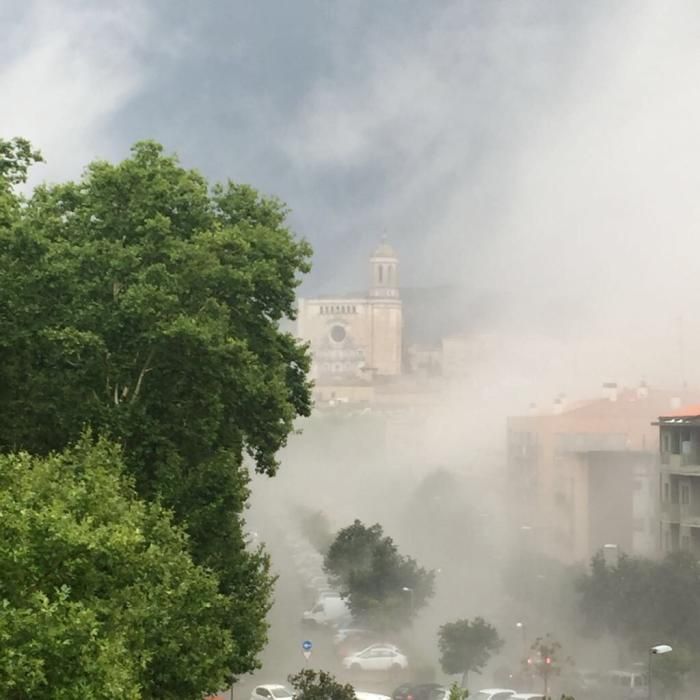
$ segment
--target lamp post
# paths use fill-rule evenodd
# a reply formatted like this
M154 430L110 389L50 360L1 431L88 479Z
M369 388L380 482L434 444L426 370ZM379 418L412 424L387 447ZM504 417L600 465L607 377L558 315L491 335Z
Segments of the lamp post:
M526 654L527 650L526 633L526 625L521 621L516 622L516 627L521 631L522 635L523 652Z
M648 668L648 700L652 700L652 657L655 655L659 655L668 653L672 651L672 646L665 644L664 644L654 646L649 649Z
M410 596L410 615L411 619L413 617L414 605L414 592L412 588L405 586L401 588L403 592L408 592Z

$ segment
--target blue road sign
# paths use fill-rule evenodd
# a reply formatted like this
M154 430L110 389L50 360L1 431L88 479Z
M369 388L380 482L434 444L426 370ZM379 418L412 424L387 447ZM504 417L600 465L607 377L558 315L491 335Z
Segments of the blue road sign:
M302 646L305 652L306 651L311 651L312 647L312 642L308 640L307 640L303 642Z

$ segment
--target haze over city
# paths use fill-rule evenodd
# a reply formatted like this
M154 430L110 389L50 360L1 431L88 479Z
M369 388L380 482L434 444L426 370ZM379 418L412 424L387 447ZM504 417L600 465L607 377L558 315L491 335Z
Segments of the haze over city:
M288 678L306 663L299 644L313 641L310 667L327 669L362 692L404 700L463 700L462 687L502 689L477 700L508 700L515 691L620 700L695 697L700 643L691 584L700 555L700 363L700 316L690 302L697 290L700 120L700 6L690 1L385 2L128 0L112 7L80 0L0 2L0 197L1 267L0 442L9 503L37 490L48 500L28 507L53 512L55 493L7 476L23 450L39 475L66 463L110 463L133 503L158 504L189 539L183 549L206 598L215 588L226 602L216 627L222 660L203 647L191 679L168 679L162 697L200 698L217 690L247 700L270 698L256 689L292 683L298 700L316 700ZM445 663L445 625L484 618L497 638L478 626L485 662ZM388 676L368 672L354 656L365 642L397 656ZM133 673L128 697L157 697L158 674L142 678ZM362 578L391 562L410 583ZM365 543L362 557L341 550L344 536ZM58 568L54 588L81 586ZM209 625L196 607L186 629ZM87 482L98 504L104 482ZM323 597L344 602L327 614ZM259 545L270 555L273 587ZM120 683L106 672L96 687ZM647 665L660 673L656 689Z

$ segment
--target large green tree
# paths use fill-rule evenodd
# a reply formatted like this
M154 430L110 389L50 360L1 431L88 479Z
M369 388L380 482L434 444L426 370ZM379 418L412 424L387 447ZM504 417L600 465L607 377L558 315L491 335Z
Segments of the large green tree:
M325 570L347 596L349 607L354 618L365 625L382 631L400 628L409 624L417 612L426 605L433 594L434 572L420 567L413 558L400 554L397 547L391 538L384 535L382 527L378 524L367 527L358 519L353 524L340 530L330 547L324 561Z
M124 478L120 451L108 443L85 438L76 446L59 455L40 458L23 453L0 456L0 641L0 697L10 700L26 700L39 697L113 699L196 699L224 684L233 643L222 622L226 617L229 601L218 592L217 577L192 562L185 534L171 523L170 515L157 506L145 504L137 498L131 482Z
M471 620L463 619L441 625L438 634L438 643L441 655L440 662L443 671L448 674L462 674L462 686L467 688L468 672L481 672L493 653L497 651L502 647L503 643L494 627L482 618L478 617Z
M227 622L234 640L229 666L233 675L253 670L265 637L272 582L265 553L246 549L242 516L249 493L249 466L271 476L277 469L276 453L285 443L296 417L310 413L309 353L279 324L294 315L295 288L309 267L310 246L295 239L286 224L287 209L275 199L264 197L248 186L231 183L211 188L199 173L184 169L155 142L135 145L129 158L118 164L92 162L79 182L38 187L12 220L0 226L0 448L46 454L74 442L86 427L119 443L140 496L168 505L188 532L195 561L213 569L230 603ZM15 160L22 167L28 159L23 149Z

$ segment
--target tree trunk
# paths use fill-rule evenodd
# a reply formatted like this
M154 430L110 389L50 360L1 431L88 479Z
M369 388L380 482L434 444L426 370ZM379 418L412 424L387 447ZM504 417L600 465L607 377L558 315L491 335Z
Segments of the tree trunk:
M467 687L468 675L468 671L464 671L462 676L462 680L461 687L464 689L468 688Z

